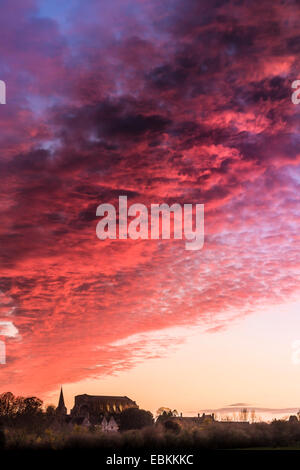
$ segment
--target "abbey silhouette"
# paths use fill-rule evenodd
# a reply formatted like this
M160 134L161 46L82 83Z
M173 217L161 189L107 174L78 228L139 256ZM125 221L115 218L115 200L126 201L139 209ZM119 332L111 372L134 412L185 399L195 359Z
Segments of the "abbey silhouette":
M62 387L61 387L58 405L56 409L56 422L60 425L67 425L70 427L77 425L86 427L95 426L95 428L99 428L103 431L109 432L118 431L119 427L119 416L122 411L128 408L138 408L137 403L126 396L94 396L85 394L75 396L75 403L69 414L65 405L63 391Z

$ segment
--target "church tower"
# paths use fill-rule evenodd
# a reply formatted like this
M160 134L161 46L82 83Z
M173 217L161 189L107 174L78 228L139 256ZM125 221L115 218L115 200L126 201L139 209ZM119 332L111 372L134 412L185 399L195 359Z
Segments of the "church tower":
M67 415L67 409L64 402L63 390L61 386L61 388L59 400L58 407L56 409L56 413L60 415Z

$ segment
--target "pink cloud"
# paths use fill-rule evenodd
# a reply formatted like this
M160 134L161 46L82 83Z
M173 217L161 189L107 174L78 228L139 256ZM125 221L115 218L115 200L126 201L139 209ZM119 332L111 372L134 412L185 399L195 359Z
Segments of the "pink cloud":
M8 68L7 76L14 98L13 104L0 108L1 142L0 172L3 191L1 198L0 256L1 268L0 288L4 295L2 315L10 304L14 307L12 318L22 338L7 339L8 363L1 370L2 384L9 383L13 393L44 394L62 382L72 382L114 370L125 369L152 355L159 356L168 345L168 341L158 343L154 351L141 341L124 347L111 345L128 337L162 330L169 327L201 324L210 332L230 327L231 322L255 309L258 304L271 305L295 296L298 290L299 248L299 188L298 111L290 102L290 80L297 74L296 53L291 50L298 33L289 11L269 7L267 18L257 22L257 11L263 12L265 2L256 7L237 6L233 18L221 7L189 1L186 6L175 2L169 12L163 5L154 6L148 2L119 2L124 15L116 18L107 3L98 28L97 4L91 2L85 21L81 21L77 9L73 25L66 31L53 19L39 18L34 2L13 5L21 9L17 21L2 24L3 43L10 45L6 53ZM99 241L95 235L97 205L103 202L116 203L119 194L127 194L130 202L149 204L157 202L205 203L205 249L191 254L180 241ZM25 78L21 87L17 77L21 72ZM291 21L291 28L284 28L284 21ZM17 35L20 27L26 40Z

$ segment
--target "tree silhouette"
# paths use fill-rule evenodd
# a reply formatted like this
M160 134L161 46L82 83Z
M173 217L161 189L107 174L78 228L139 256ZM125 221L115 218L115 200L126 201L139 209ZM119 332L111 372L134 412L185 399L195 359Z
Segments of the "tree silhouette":
M120 430L122 431L134 429L140 429L144 427L153 425L154 421L152 412L137 408L126 408L120 415Z
M0 395L0 417L4 418L7 417L12 417L18 412L19 404L14 395L10 392L6 392Z
M162 423L166 431L169 431L174 433L177 434L180 432L181 428L180 424L174 420L168 420L168 419Z
M53 405L48 405L46 409L46 416L49 417L55 417L56 415L56 407Z
M167 407L160 407L157 411L156 413L157 417L157 422L165 421L167 418L174 417L178 417L179 415L179 414L176 409L172 410Z
M30 425L37 424L39 421L41 424L44 416L42 409L42 405L43 403L39 398L35 397L15 397L11 392L7 392L0 395L0 419L4 425L12 425L10 424L19 425Z

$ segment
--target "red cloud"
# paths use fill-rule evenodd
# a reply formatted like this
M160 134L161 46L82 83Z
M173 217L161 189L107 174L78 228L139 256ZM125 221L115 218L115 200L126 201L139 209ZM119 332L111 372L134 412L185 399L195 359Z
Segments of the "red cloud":
M181 4L175 3L169 12L163 4L120 2L127 14L117 21L108 7L104 10L101 28L97 27L97 4L91 3L84 23L77 10L75 22L68 31L53 20L39 17L34 2L14 4L23 10L1 26L10 72L4 78L13 94L7 96L9 104L0 108L1 148L0 166L2 191L1 200L0 254L1 270L0 287L13 305L12 319L21 336L7 340L7 366L1 366L2 380L16 393L45 393L62 383L129 367L152 354L158 356L169 342L158 343L154 351L139 341L128 346L118 343L125 338L174 326L202 324L209 332L230 326L232 320L254 310L257 304L270 305L296 295L298 287L297 272L299 268L299 164L298 110L290 103L290 79L297 76L296 58L297 28L292 19L292 6L281 9L261 1L259 6L236 6L235 17L229 17L226 8L213 3L188 1ZM96 236L96 207L103 202L117 203L118 195L126 194L130 203L205 203L205 245L202 251L190 253L178 241L99 241ZM2 313L9 304L4 300Z

